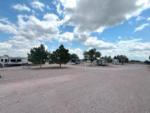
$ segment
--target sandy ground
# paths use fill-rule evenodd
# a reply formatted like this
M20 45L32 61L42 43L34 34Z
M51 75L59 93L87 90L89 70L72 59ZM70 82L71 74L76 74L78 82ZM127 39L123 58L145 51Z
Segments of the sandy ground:
M1 69L0 72L2 75L2 79L0 79L0 113L150 113L150 67L146 65L128 64L127 65L121 66L96 67L74 66L68 65L61 69L53 68L53 67L41 69L31 68L33 69L26 69L22 67L17 67Z

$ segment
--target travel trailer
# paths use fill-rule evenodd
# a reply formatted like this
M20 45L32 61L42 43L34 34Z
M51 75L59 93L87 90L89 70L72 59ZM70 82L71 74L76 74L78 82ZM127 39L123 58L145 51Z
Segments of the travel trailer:
M107 66L108 64L106 60L102 58L98 60L97 61L97 65L102 66Z
M10 57L7 55L3 55L5 56L0 56L0 65L1 67L10 66L19 66L27 64L28 62L27 58L19 57Z

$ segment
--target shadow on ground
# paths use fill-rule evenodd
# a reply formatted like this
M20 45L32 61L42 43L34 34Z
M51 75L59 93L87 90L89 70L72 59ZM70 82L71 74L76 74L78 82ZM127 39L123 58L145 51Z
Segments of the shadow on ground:
M54 66L50 67L41 67L43 68L37 67L31 67L28 69L37 70L41 70L54 69L54 70L57 69L57 70L60 69L60 70L65 69L69 69L71 67L61 67L61 68L57 66Z

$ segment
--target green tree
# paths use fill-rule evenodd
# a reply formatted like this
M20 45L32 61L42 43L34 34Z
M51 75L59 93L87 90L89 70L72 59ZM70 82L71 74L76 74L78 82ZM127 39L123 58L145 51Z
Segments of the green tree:
M124 63L128 63L129 61L128 57L124 55L118 55L114 57L114 59L118 59L121 64L123 65Z
M84 59L86 60L90 60L91 62L91 63L98 58L102 57L101 56L101 53L99 52L94 48L95 49L90 49L89 51L85 51L84 54Z
M95 55L95 59L100 58L101 57L101 53L97 51L96 51Z
M48 60L49 64L53 64L54 63L53 58L53 54L49 52L48 55Z
M89 58L88 52L86 50L83 54L84 55L84 59L86 62Z
M112 60L111 56L105 56L104 59L109 63L113 62L112 61Z
M71 54L70 57L70 61L74 63L77 63L79 60L79 58L77 54Z
M44 65L47 60L48 53L45 48L43 44L42 43L39 47L35 47L30 50L30 53L28 53L28 60L34 64L39 64L41 69L43 63Z
M70 59L70 57L69 50L64 48L63 44L62 46L61 44L60 47L55 51L51 54L51 60L52 62L60 65L60 69L61 67L62 64L66 64Z

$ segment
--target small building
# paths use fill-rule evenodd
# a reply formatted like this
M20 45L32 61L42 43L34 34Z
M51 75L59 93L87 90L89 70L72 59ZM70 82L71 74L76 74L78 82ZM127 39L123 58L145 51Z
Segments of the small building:
M27 64L28 62L27 58L19 57L10 57L7 55L3 55L5 56L0 56L0 63L1 67L10 66L19 66Z

